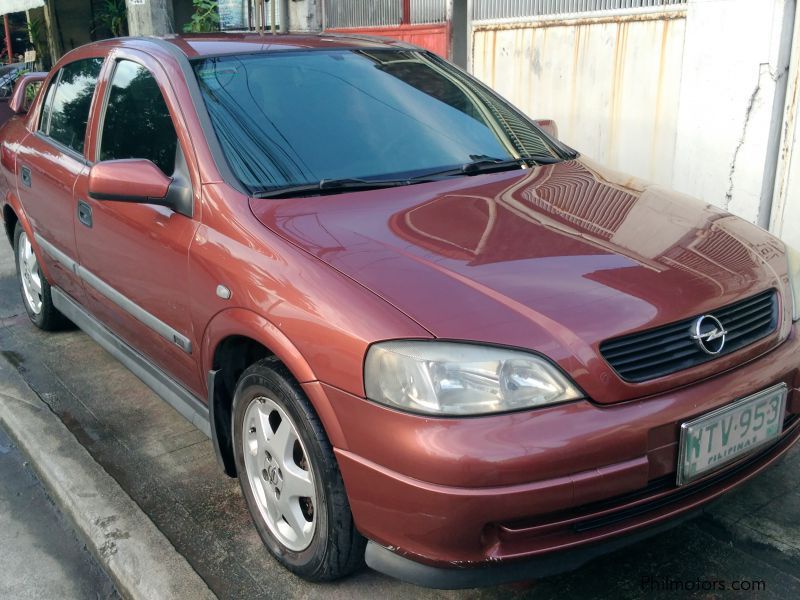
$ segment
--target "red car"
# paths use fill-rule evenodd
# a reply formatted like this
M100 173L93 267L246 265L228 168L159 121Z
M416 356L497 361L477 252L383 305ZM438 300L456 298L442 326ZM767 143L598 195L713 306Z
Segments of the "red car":
M800 438L800 258L767 232L704 203L602 168L556 140L553 123L532 121L475 79L430 53L409 46L356 36L226 36L107 40L71 51L47 74L27 74L10 102L17 114L0 131L5 231L15 250L25 308L34 324L49 331L70 320L85 330L212 439L224 472L237 477L265 545L285 567L310 580L329 580L351 573L364 562L385 573L427 586L462 587L533 577L574 567L600 553L670 526L770 465ZM27 87L43 80L42 90L27 108Z

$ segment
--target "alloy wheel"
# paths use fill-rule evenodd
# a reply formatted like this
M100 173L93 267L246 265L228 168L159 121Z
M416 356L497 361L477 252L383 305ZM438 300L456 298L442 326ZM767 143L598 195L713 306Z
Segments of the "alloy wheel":
M41 313L42 307L42 279L39 271L37 259L29 239L24 231L19 238L17 258L21 277L23 298L31 312L37 315Z
M311 544L316 526L317 495L309 456L300 438L296 427L283 408L270 398L260 396L253 399L247 407L244 418L243 455L247 479L259 510L270 531L280 543L290 550L300 552Z

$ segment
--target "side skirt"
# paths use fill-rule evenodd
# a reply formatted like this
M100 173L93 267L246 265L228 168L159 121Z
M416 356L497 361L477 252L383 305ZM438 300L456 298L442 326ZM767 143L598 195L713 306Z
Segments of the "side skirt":
M53 287L51 291L54 306L102 347L118 360L184 417L211 438L211 432L208 408L192 394L142 355L127 344L97 320L60 289Z

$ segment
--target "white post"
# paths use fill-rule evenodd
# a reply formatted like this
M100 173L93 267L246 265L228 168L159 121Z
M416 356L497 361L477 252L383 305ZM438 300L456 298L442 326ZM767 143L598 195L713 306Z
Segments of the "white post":
M777 165L770 222L770 230L795 248L800 248L800 194L800 158L795 159L794 152L800 152L800 134L798 118L798 102L800 102L800 9L795 12L793 35L785 106L783 114L783 132L779 148L779 159Z
M126 0L128 23L128 31L131 36L160 36L175 33L171 0Z

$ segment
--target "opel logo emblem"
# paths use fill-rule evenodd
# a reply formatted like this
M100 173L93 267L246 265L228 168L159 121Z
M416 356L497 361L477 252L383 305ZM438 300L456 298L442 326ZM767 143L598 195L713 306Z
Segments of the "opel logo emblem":
M695 320L691 329L691 337L702 351L710 355L717 355L724 349L727 332L724 328L721 322L717 318L712 315L704 315Z

